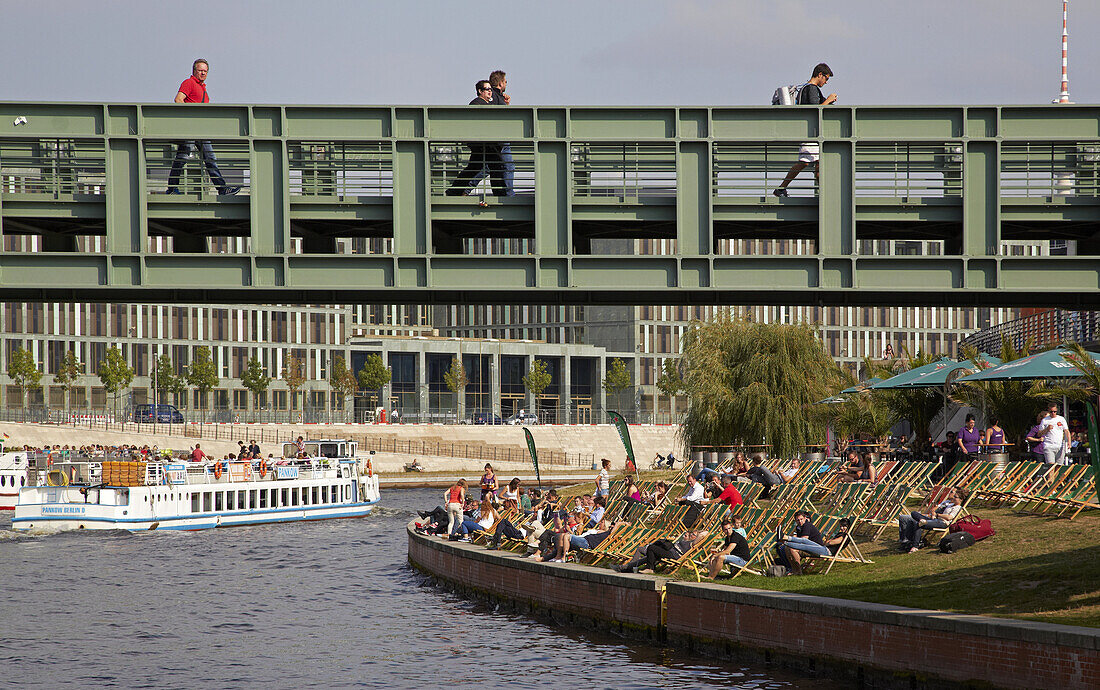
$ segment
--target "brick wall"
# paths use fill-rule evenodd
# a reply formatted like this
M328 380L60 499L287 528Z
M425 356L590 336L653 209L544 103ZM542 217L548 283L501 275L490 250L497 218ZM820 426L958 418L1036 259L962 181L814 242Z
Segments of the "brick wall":
M918 678L933 678L1017 688L1100 688L1100 630L910 609L893 606L712 585L694 585L670 582L666 588L667 634L672 640L730 643L787 654L835 667L838 660L856 668L864 666L910 674Z
M463 590L522 604L530 611L563 612L614 627L635 637L664 640L708 654L777 664L813 675L878 687L941 688L944 681L1010 688L1100 689L1100 630L1017 620L911 609L902 607L718 585L677 582L658 577L618 574L606 569L538 563L511 554L415 534L409 530L409 560L420 569ZM662 622L662 593L665 600L665 616Z
M656 581L618 574L606 569L577 566L562 568L521 558L508 552L489 551L482 547L418 535L409 531L409 560L415 566L438 578L497 597L525 603L533 607L575 614L640 637L653 638L662 635L661 614L662 589Z

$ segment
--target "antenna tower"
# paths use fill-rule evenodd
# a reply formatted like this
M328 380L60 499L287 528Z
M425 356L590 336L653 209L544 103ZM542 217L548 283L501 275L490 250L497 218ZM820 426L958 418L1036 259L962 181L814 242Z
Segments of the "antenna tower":
M1068 90L1068 75L1067 71L1068 63L1068 32L1067 28L1068 0L1063 0L1063 20L1062 43L1062 60L1061 91L1056 103L1070 103L1070 96Z

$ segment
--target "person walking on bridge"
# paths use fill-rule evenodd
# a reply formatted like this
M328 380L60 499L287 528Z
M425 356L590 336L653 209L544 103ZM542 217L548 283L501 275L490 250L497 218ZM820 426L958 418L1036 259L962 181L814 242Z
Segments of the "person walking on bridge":
M484 176L491 160L494 164L499 162L499 149L497 145L484 143L469 143L469 147L471 152L468 164L458 175L445 193L449 196L462 196L469 195ZM479 80L475 85L476 97L467 105L493 105L493 89L488 80Z
M234 195L240 191L240 187L228 185L219 168L211 143L207 141L186 141L179 142L168 180L167 194L180 194L179 179L186 161L198 149L211 180L220 195ZM175 103L210 103L210 98L205 84L210 65L206 59L200 58L193 62L192 75L181 83L174 100Z
M825 98L821 89L834 74L826 63L820 63L814 67L811 78L799 91L796 105L830 105L836 102L837 96L834 92ZM801 144L798 160L790 169L784 180L772 193L777 197L788 197L787 187L808 164L813 163L814 167L815 183L819 176L820 147L818 143L810 142Z

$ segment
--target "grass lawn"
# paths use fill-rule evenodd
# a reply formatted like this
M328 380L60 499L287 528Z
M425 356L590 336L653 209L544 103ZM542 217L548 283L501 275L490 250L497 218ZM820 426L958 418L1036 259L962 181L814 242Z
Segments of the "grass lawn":
M996 535L950 556L930 547L914 554L896 552L897 529L887 529L876 543L858 537L860 551L874 564L836 564L828 575L777 578L743 575L734 580L717 581L738 586L965 613L990 615L1100 628L1100 511L1084 511L1073 520L1019 514L1007 508L990 509L973 502L970 512L991 520ZM584 486L562 491L563 495L590 491L590 487ZM695 576L683 570L678 577L693 581Z
M997 534L955 554L943 554L931 547L914 554L896 552L897 530L886 530L878 542L859 542L862 551L874 564L836 564L828 575L777 578L743 575L732 581L721 581L742 586L921 608L1018 618L1071 625L1100 627L1100 511L1084 512L1073 520L1020 515L1008 509L988 509L972 505L972 512L991 521Z

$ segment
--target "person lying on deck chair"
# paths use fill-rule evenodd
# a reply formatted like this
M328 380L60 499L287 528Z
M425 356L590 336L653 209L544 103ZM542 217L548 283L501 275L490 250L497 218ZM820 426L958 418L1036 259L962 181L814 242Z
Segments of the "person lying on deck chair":
M777 527L776 546L779 563L788 567L792 573L798 575L802 575L801 560L803 552L812 556L829 556L830 552L820 532L811 522L809 513L800 509L795 514L795 519L797 526L794 538L783 534L781 526Z
M898 519L899 525L899 550L913 553L919 550L924 530L945 529L957 517L968 495L967 491L957 486L951 490L946 498L934 508L931 516L924 515L917 511L911 511L909 515L900 515Z
M645 546L643 555L638 558L636 550L634 559L625 564L612 566L614 571L624 573L633 572L640 566L644 566L638 573L649 574L653 573L656 566L662 559L678 559L700 543L709 535L706 531L688 528L675 542L665 539L659 539Z

